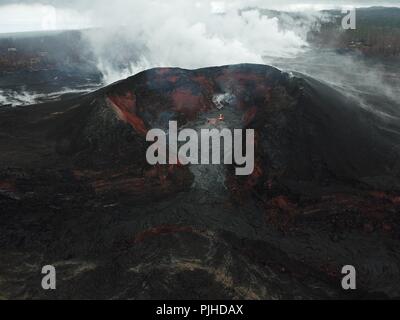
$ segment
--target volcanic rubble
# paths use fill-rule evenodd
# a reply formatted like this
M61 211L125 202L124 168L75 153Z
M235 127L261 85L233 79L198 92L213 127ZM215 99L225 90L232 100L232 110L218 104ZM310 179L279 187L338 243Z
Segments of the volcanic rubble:
M0 298L167 299L270 299L371 298L400 297L400 278L399 213L400 207L399 142L400 122L395 118L386 118L326 85L302 75L291 75L264 65L235 65L195 70L171 68L151 69L92 93L58 102L22 107L0 109ZM150 128L167 129L170 120L178 121L179 127L199 130L208 126L206 119L218 117L221 112L226 120L216 126L255 130L255 171L249 176L235 176L234 165L148 165L145 156L147 148L146 134ZM353 264L357 270L358 290L350 292L341 289L341 267ZM40 285L42 265L55 265L57 272L57 291L43 291Z

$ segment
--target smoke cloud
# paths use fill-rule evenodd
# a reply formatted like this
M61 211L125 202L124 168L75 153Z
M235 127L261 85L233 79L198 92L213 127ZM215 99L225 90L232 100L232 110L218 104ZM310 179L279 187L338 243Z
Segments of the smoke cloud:
M261 14L259 10L247 8L238 1L228 3L224 2L175 0L166 2L158 0L129 2L121 0L116 0L111 11L108 1L98 2L95 14L92 18L93 24L101 28L101 32L92 31L87 33L87 38L99 60L98 66L103 73L108 83L150 67L166 66L173 67L191 68L240 63L265 63L265 57L290 56L295 55L307 47L304 26L292 25L292 29L283 28L278 18ZM315 15L308 15L310 27L316 22ZM129 55L130 63L124 66L127 60L125 55Z
M347 1L322 1L310 0L302 2L291 0L240 0L222 1L200 0L115 0L111 3L105 0L87 1L83 0L67 1L58 0L20 1L7 0L8 5L0 6L0 32L52 29L75 29L92 27L84 35L96 58L98 67L103 74L105 83L110 83L132 75L145 69L162 66L167 67L197 68L238 63L262 63L273 64L277 58L287 58L296 57L307 49L306 34L312 28L316 28L321 20L326 18L316 10L349 5L363 6L380 4L395 5L394 1ZM301 10L302 14L296 19L289 15L281 14L278 19L271 11L263 11L259 9ZM354 69L354 64L347 63L346 70ZM332 78L335 69L326 78ZM314 70L313 74L318 74L319 70Z

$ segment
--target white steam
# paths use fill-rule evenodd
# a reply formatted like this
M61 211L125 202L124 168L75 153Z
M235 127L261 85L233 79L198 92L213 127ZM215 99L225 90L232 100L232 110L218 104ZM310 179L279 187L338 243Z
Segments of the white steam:
M339 54L332 50L313 50L297 56L295 59L277 59L271 64L287 72L295 71L326 83L340 91L345 95L354 98L359 102L361 107L368 109L381 115L388 118L398 117L400 105L398 99L400 92L400 66L394 61L384 61L378 62L374 60L363 59L361 55L347 54Z
M53 101L61 99L63 95L80 94L88 93L92 91L100 86L100 83L96 86L83 88L69 89L71 88L63 88L59 91L48 93L39 92L31 91L23 90L25 91L16 91L8 89L0 89L0 107L7 105L16 106L24 106L36 104L46 102Z
M277 9L290 10L299 2L292 0L238 0L222 1L200 0L115 0L111 2L106 0L76 1L63 7L37 4L24 4L0 6L0 32L36 30L74 29L92 27L97 27L85 33L97 60L98 66L107 84L149 68L162 66L167 67L195 68L240 63L269 63L271 57L291 57L302 51L307 46L306 37L307 31L316 24L318 13L302 15L304 19L296 21L288 15L280 15L279 20L269 12L262 12L258 9Z
M0 5L0 33L10 33L36 31L62 30L77 29L91 27L89 16L83 13L79 13L75 10L65 8L60 10L50 5L41 4L39 0L38 3L30 4L18 4Z
M88 38L98 59L98 66L105 77L106 82L112 82L150 67L166 66L171 67L195 68L240 63L265 63L265 57L289 57L301 52L307 45L305 39L306 29L315 23L316 18L310 15L307 27L293 24L292 29L282 28L278 18L261 14L258 9L247 9L243 1L226 2L182 0L163 1L159 0L138 0L134 1L114 0L112 7L108 1L97 1L95 10L92 15L93 23L101 28L87 33Z

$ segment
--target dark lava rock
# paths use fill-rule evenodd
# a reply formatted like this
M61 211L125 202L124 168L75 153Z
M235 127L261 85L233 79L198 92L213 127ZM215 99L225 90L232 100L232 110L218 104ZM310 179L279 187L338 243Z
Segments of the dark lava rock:
M62 101L21 108L1 108L0 117L0 298L117 298L150 299L169 298L288 299L393 297L400 296L399 253L399 120L382 116L378 106L372 109L326 85L301 75L292 76L271 67L260 65L236 65L195 70L167 68L149 70L90 94ZM199 129L208 126L207 119L217 117L222 112L226 120L215 127L254 129L256 160L254 174L244 177L234 176L234 166L184 166L180 165L150 166L145 159L147 147L146 134L150 128L167 129L169 120L177 120L180 127ZM55 264L59 281L56 292L45 292L39 289L41 265ZM357 267L358 292L350 294L340 289L342 267L349 264Z

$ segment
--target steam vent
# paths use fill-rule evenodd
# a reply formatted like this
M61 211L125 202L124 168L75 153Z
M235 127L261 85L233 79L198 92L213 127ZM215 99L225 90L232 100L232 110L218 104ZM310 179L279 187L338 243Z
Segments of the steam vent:
M386 118L326 85L300 74L290 75L270 66L245 64L194 70L168 68L152 69L89 94L60 101L18 108L5 107L0 110L0 190L0 292L7 298L199 299L351 298L400 297L400 248L398 236L400 232L400 153L399 122L396 117ZM146 133L153 128L167 130L169 121L177 121L180 128L238 128L255 130L255 169L250 176L235 176L233 165L149 165L146 160ZM41 275L34 270L47 263L57 267L57 290L49 293L31 284L40 283ZM348 264L358 267L357 291L349 293L341 289L341 267Z

